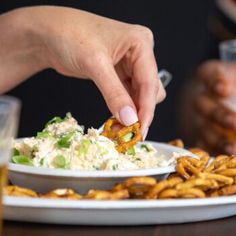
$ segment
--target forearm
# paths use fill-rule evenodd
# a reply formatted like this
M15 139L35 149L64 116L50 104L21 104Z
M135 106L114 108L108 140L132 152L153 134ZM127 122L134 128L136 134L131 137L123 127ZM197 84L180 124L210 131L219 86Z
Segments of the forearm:
M35 33L34 25L31 24L29 18L25 17L25 9L19 9L0 15L0 28L1 32L0 37L0 93L4 93L14 87L34 74L46 68L46 60L43 59L43 46L38 39Z

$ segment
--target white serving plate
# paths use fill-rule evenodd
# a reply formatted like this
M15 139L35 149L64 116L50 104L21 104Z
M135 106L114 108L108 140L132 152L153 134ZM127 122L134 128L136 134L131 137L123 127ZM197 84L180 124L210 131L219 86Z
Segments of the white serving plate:
M203 199L153 200L131 200L109 201L85 200L63 200L32 198L8 197L4 197L4 219L9 220L33 222L62 224L85 225L142 225L159 224L182 223L217 219L226 217L236 215L236 196L226 196L228 197L207 198Z
M122 171L89 171L71 170L51 169L47 168L35 167L28 166L10 163L9 166L9 179L13 185L18 185L29 188L42 193L47 192L53 189L58 188L71 188L77 191L82 194L86 193L90 189L109 189L117 183L122 181L127 178L135 176L153 176L159 179L163 179L166 175L175 171L175 166L162 167L150 169L146 169ZM165 155L169 159L173 154L173 152L180 153L184 153L189 155L194 156L192 153L184 149L179 148L166 144L149 141L143 143L150 143L157 149L159 153Z

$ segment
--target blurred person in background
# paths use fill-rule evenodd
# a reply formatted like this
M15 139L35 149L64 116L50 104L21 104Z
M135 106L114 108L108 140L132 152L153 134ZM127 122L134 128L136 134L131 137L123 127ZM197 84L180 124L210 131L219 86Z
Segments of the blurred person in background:
M182 98L180 103L182 106L184 115L181 121L185 137L188 141L188 145L200 146L207 150L213 154L227 153L228 154L236 154L236 100L234 100L234 106L231 106L226 102L233 98L236 98L236 62L224 62L219 59L219 43L226 40L236 39L236 0L218 0L216 3L216 7L214 12L209 19L209 29L210 35L209 42L207 45L206 56L203 61L198 67L192 81L188 82L182 91Z

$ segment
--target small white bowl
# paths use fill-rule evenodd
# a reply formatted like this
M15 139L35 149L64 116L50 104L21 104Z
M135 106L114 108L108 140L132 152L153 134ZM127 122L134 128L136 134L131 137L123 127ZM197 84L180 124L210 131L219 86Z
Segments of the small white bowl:
M90 189L111 189L115 184L120 182L130 177L139 176L152 176L158 179L163 179L167 175L175 171L175 166L162 167L156 168L146 169L114 171L100 171L92 171L70 170L54 169L35 167L17 164L9 163L9 179L13 185L18 185L23 187L30 188L40 193L44 193L57 188L71 188L77 191L82 194L86 193ZM172 157L174 152L178 154L189 155L195 157L192 153L184 149L179 148L166 144L149 141L143 143L151 143L158 151L160 155L165 155L167 159Z

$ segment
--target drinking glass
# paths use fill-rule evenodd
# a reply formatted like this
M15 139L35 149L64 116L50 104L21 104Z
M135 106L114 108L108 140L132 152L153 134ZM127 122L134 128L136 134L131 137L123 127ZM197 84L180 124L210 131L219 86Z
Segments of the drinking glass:
M223 61L227 62L231 62L235 61L236 63L236 39L232 39L234 40L230 40L224 41L219 44L220 58Z
M12 144L13 138L15 137L17 130L18 126L19 112L20 108L20 104L19 100L13 97L7 96L0 96L0 235L2 235L2 231L3 209L3 205L2 201L4 184L5 186L7 179L7 165L11 156Z
M229 40L221 42L219 45L220 59L224 62L235 62L235 66L236 64L236 39L232 40ZM230 97L231 98L227 98L227 100L223 101L225 105L232 109L236 111L236 93L235 95Z
M219 49L220 59L224 62L235 62L235 66L236 64L236 39L232 39L234 40L229 40L221 42L219 45ZM223 99L222 102L224 105L232 110L236 111L236 94L235 94L226 99ZM236 140L236 131L224 128L225 129L221 128L223 131L228 137L228 138Z

